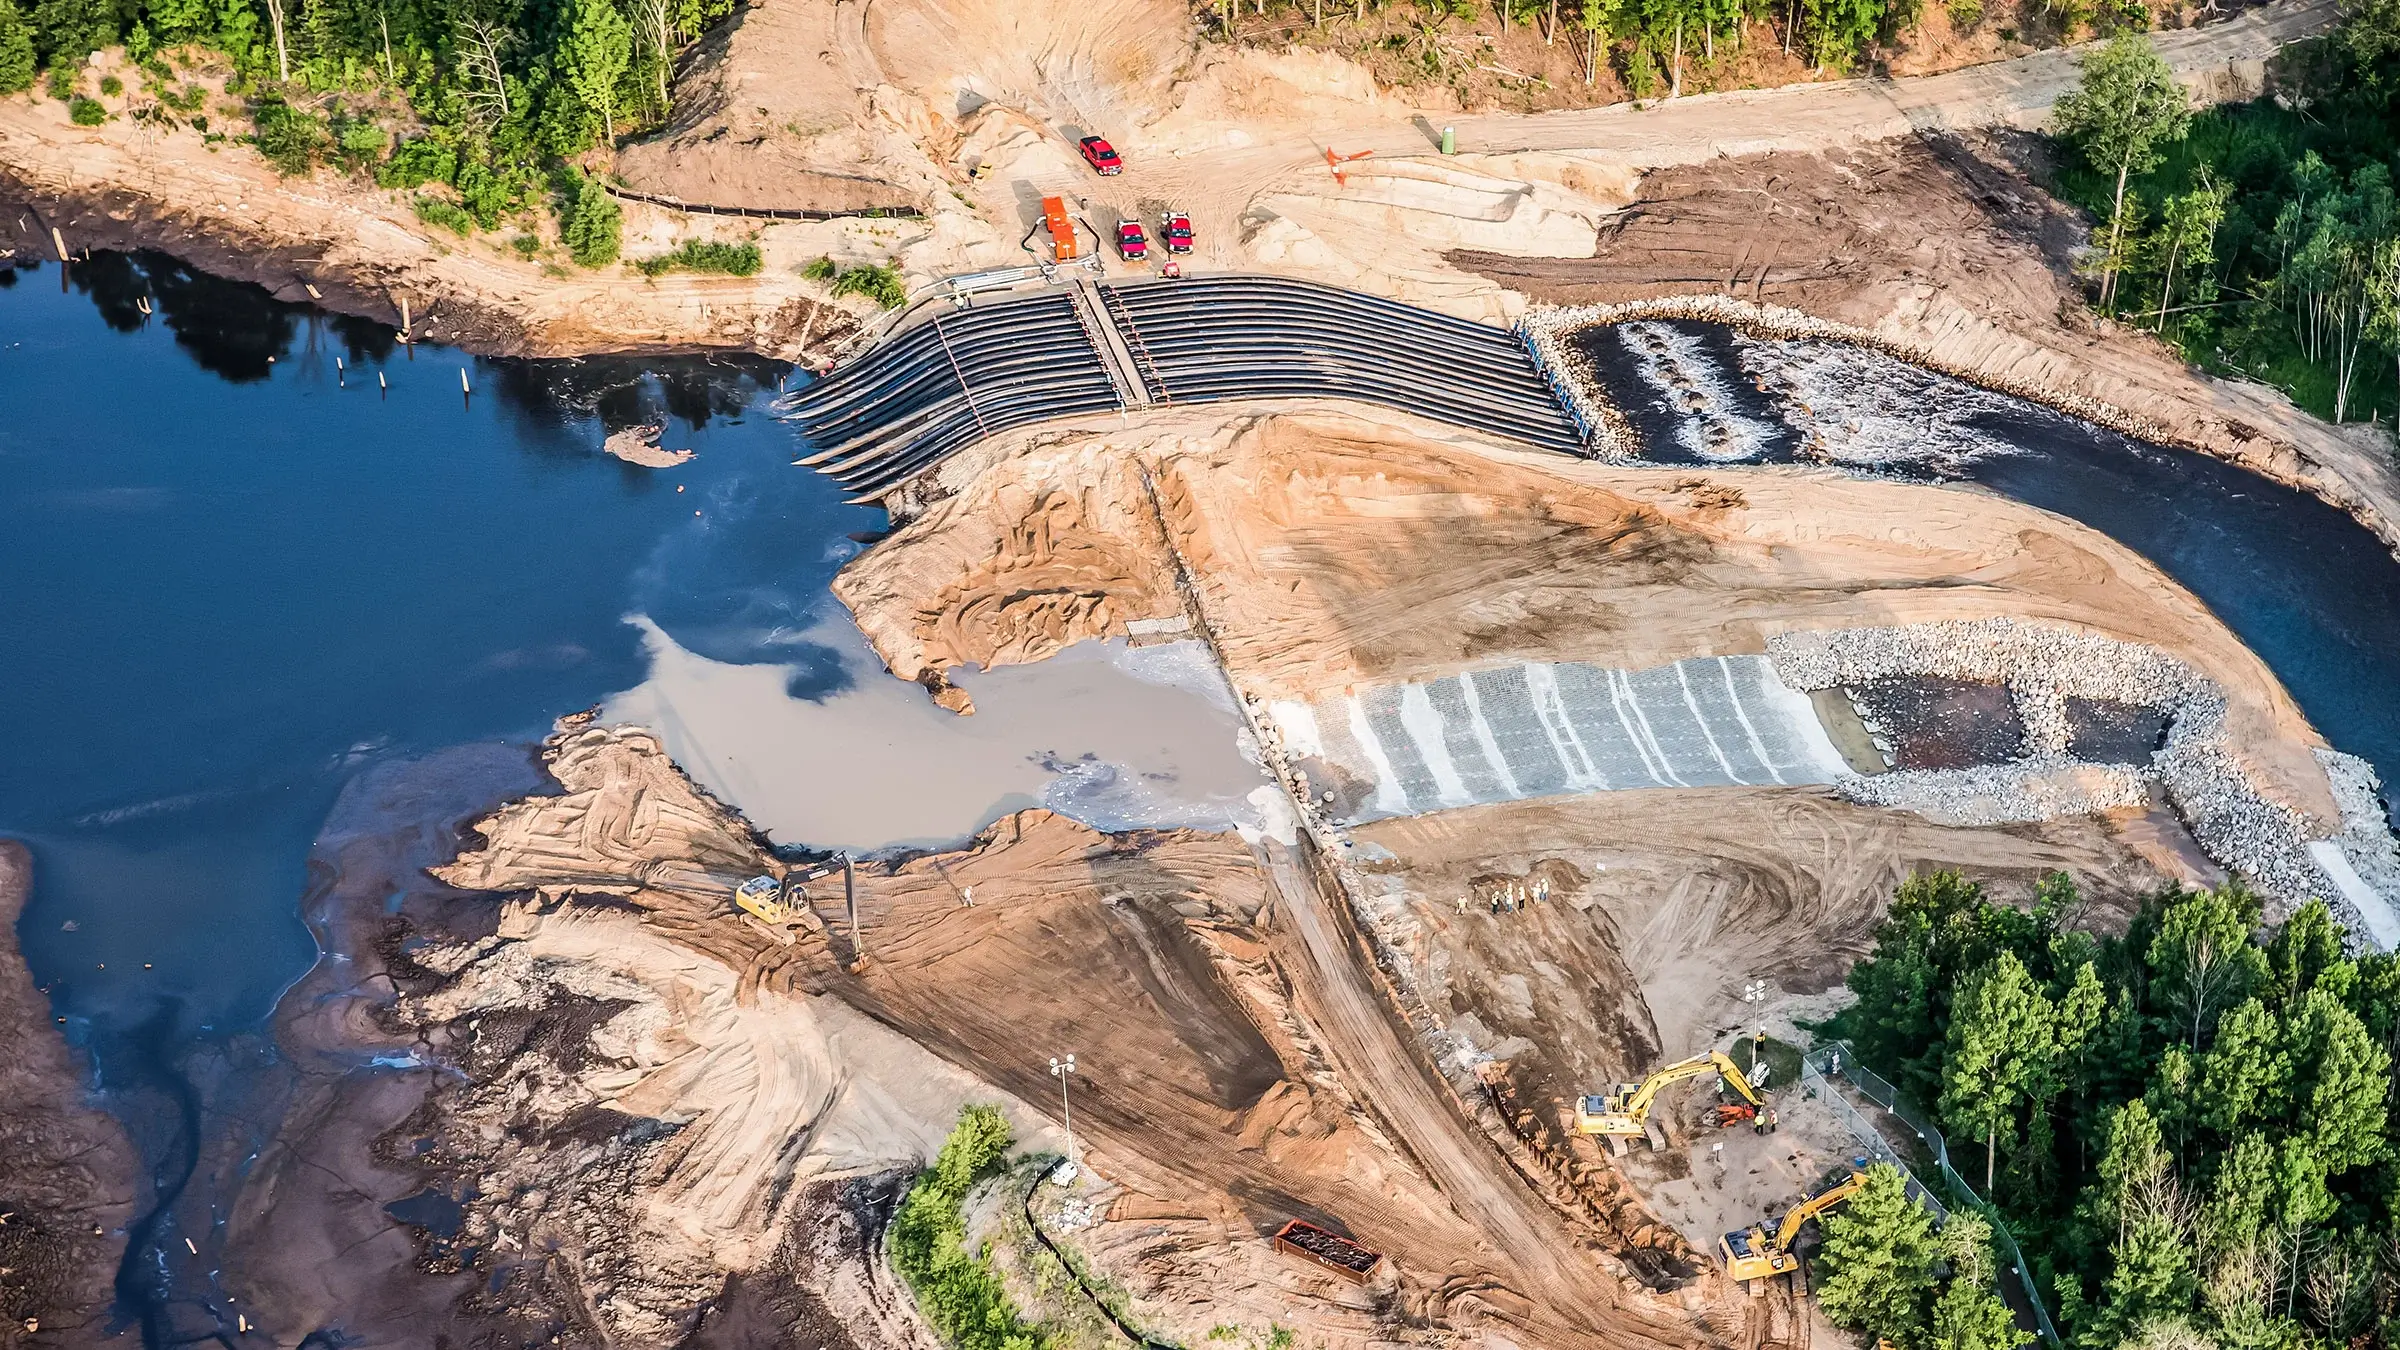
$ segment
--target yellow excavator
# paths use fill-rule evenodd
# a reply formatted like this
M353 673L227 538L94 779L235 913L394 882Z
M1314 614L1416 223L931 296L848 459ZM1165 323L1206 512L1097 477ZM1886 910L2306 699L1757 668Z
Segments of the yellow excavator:
M1789 1273L1799 1265L1791 1246L1804 1226L1824 1213L1844 1203L1866 1183L1865 1171L1854 1168L1786 1213L1771 1233L1766 1222L1723 1235L1719 1252L1730 1278L1745 1282Z
M784 945L791 945L795 940L790 928L806 922L807 891L795 878L758 875L740 884L734 895L736 905L755 924Z
M1622 1151L1624 1140L1634 1136L1651 1136L1648 1119L1652 1103L1660 1090L1675 1082L1714 1071L1757 1112L1753 1126L1763 1133L1773 1126L1762 1097L1727 1054L1715 1050L1661 1068L1639 1084L1621 1084L1606 1096L1589 1095L1579 1098L1575 1115L1575 1128L1580 1133L1610 1137L1611 1145ZM1653 1147L1661 1146L1661 1140L1651 1135Z

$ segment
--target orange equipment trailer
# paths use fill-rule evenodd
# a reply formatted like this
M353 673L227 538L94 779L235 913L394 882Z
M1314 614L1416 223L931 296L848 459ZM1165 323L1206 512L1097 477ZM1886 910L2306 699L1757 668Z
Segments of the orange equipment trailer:
M1062 197L1052 196L1041 199L1044 219L1052 240L1055 260L1062 262L1073 260L1078 256L1078 246L1072 221L1068 214Z

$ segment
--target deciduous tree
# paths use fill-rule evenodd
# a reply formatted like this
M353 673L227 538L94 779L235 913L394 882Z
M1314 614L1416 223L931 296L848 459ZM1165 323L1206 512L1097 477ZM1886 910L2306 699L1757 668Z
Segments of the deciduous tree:
M2146 37L2127 33L2085 59L2079 88L2059 100L2054 113L2057 127L2094 166L2115 174L2115 186L2108 252L2117 253L2122 244L2127 179L2135 172L2145 172L2160 161L2159 145L2181 139L2190 120L2186 92ZM2113 269L2103 280L2101 303L2112 302L2117 274Z
M2168 199L2154 246L2164 252L2158 307L2153 316L2153 330L2162 330L2173 307L2178 281L2190 276L2188 300L2205 305L2214 296L2214 280L2209 270L2215 263L2214 241L2222 225L2232 186L2204 173L2202 185L2189 192Z
M11 0L0 0L0 94L13 94L29 88L35 83L37 63L31 30Z
M614 121L619 87L631 66L633 42L632 27L611 0L569 0L560 52L561 62L579 101L602 116L606 137L614 145Z

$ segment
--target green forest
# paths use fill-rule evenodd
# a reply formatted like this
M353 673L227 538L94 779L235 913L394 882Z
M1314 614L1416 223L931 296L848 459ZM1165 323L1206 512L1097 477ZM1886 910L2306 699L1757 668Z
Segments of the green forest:
M415 190L419 216L462 233L546 208L558 213L561 239L578 262L595 267L615 260L619 235L617 205L571 164L593 145L653 125L667 113L672 65L686 44L732 11L734 0L0 0L0 94L32 88L71 104L77 121L98 122L108 115L83 84L85 55L121 43L153 98L138 115L216 138L245 135L287 174L329 163L372 174L386 187ZM192 76L203 59L233 67L225 92L238 102L247 130L222 125L226 112Z
M2083 88L2058 108L2061 195L2090 211L2098 223L2089 270L2096 305L2118 321L2157 331L2203 369L2255 378L2284 389L2309 411L2333 421L2393 424L2400 405L2400 151L2400 0L2361 0L2334 36L2289 52L2278 70L2278 97L2190 113L2159 58L2140 39L2121 39L2086 60Z
M1960 875L1937 872L1902 885L1871 953L1848 977L1857 1000L1823 1029L1940 1118L1959 1168L1979 1183L2016 1239L2065 1339L2080 1350L2282 1350L2400 1343L2400 1156L2395 1147L2391 1068L2400 1037L2400 960L2381 953L2350 955L2346 934L2318 902L2265 929L2258 900L2235 883L2221 890L2169 890L2146 899L2120 936L2090 932L2073 882L2052 875L2028 909L1993 903ZM1944 1239L1914 1207L1892 1202L1900 1179L1892 1173L1826 1225L1822 1303L1837 1320L1908 1350L2009 1350L2022 1336L1991 1314L1978 1280L1960 1280L1989 1229Z

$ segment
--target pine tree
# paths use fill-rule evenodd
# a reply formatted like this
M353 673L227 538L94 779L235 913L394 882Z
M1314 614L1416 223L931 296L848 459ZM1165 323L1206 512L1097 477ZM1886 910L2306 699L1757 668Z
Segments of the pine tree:
M2138 1100L2120 1107L2110 1119L2106 1146L2099 1165L2094 1219L2115 1229L2115 1242L2124 1242L2142 1197L2168 1176L2169 1162L2158 1123L2147 1106Z
M621 209L596 180L576 169L570 176L561 211L561 236L571 255L580 266L599 269L617 260L621 247Z
M2386 1052L2375 1044L2363 1022L2323 987L2309 989L2291 1019L2287 1038L2294 1077L2293 1103L2312 1156L2331 1176L2382 1160L2386 1151L2384 1143L2391 1062Z
M1994 1290L1982 1283L1961 1278L1952 1280L1934 1304L1928 1350L2015 1350L2034 1338L2018 1326L2013 1312Z
M2001 1125L2012 1122L2015 1108L2047 1078L2055 1053L2054 1010L2014 953L2004 953L1981 973L1954 1013L1947 1044L1940 1107L1946 1120L1983 1138L1986 1145L1986 1195L1991 1192Z
M2089 1346L2114 1348L2145 1323L2156 1318L2179 1314L2190 1305L2194 1291L2190 1263L2190 1236L2179 1223L2170 1204L2159 1203L2159 1192L2171 1189L2171 1182L2160 1182L2139 1203L2123 1238L2111 1248L2112 1264L2087 1331L2080 1339Z
M2284 1282L2285 1316L2289 1315L2296 1300L2300 1255L2313 1229L2335 1213L2337 1204L2327 1189L2325 1169L2303 1138L2286 1138L2278 1150L2268 1192L2267 1219L2286 1253L2287 1269L2296 1273Z
M2321 900L2312 900L2291 915L2266 948L2269 983L2278 1007L2288 1007L2332 973L2337 993L2345 993L2356 976L2355 968L2348 968L2342 930Z
M0 95L11 94L30 88L35 80L37 62L31 30L11 0L0 0Z
M2144 957L2154 976L2151 992L2155 1005L2171 1013L2189 1049L2198 1054L2218 1012L2239 1000L2266 977L2266 958L2249 939L2257 914L2257 900L2236 884L2220 890L2192 892L2175 897L2160 916L2158 931Z
M2178 1161L2187 1156L2201 1100L2197 1087L2199 1074L2192 1058L2182 1045L2170 1045L2159 1058L2149 1087L2142 1099L2163 1135L2172 1140L2173 1154Z
M2242 1136L2220 1161L2207 1203L2202 1207L2201 1224L2212 1250L2234 1252L2251 1249L2268 1231L2277 1152L2264 1134L2254 1130Z
M2253 997L2221 1018L2214 1046L2200 1061L2201 1119L2210 1128L2229 1136L2255 1121L2280 1119L2288 1108L2292 1089L2292 1064L2283 1044L2283 1028L2260 999Z
M1843 1209L1824 1220L1825 1243L1820 1259L1825 1274L1818 1291L1820 1306L1836 1324L1902 1345L1917 1345L1926 1323L1925 1295L1933 1282L1933 1269L1938 1250L1931 1217L1907 1193L1905 1175L1887 1163L1869 1167L1866 1182Z
M2073 967L2074 973L2058 1001L2053 1026L2054 1053L2050 1073L2041 1096L2045 1102L2061 1092L2081 1093L2089 1087L2088 1058L2092 1039L2099 1030L2108 1006L2107 992L2093 961L2086 959Z

